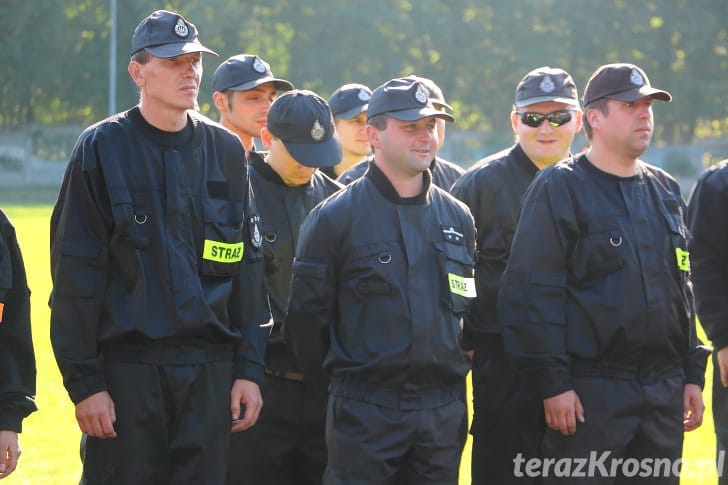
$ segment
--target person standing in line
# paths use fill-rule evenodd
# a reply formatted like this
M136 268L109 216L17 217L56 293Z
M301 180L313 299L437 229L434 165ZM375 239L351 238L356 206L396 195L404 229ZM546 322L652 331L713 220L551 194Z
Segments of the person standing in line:
M268 114L267 125L261 129L261 141L268 151L265 157L257 152L250 152L249 169L251 182L262 221L263 246L262 250L265 261L265 281L274 323L267 345L265 379L261 389L265 405L255 426L246 432L233 435L231 439L231 459L228 483L246 485L314 485L322 482L327 457L324 433L327 396L326 387L305 376L283 341L281 330L289 297L292 266L301 223L311 208L343 187L320 172L320 168L332 166L340 161L342 150L336 137L333 119L326 101L312 91L292 90L283 94L274 101Z
M374 90L369 103L367 133L375 158L365 175L311 210L301 228L294 262L289 305L283 334L306 376L324 373L330 378L326 430L328 456L324 484L356 483L456 485L467 424L464 384L469 365L467 356L460 346L462 318L474 293L474 224L466 206L432 183L429 167L437 149L436 118L454 119L433 106L428 90L420 81L393 79Z
M219 65L213 76L213 102L220 114L220 124L237 134L245 147L246 157L255 149L254 139L260 137L261 128L265 126L269 109L278 92L284 92L294 89L293 84L286 80L277 78L273 75L269 64L258 56L250 54L240 54L229 58Z
M680 478L672 473L681 456L684 432L701 426L704 408L701 391L703 385L707 352L696 336L683 201L678 183L666 172L639 159L650 143L654 125L652 101L671 101L670 93L652 87L644 71L633 64L621 63L599 66L585 86L583 123L590 146L586 153L557 163L543 170L526 191L502 282L497 309L502 325L506 351L543 399L546 430L541 449L543 463L589 459L591 453L607 453L607 466L590 475L560 477L541 469L541 483L621 483L630 480L630 468L620 464L636 462L650 468L649 473L640 470L639 483L677 484ZM514 459L514 473L524 475L524 459Z
M14 227L4 212L0 209L0 479L7 477L16 469L21 452L18 435L22 430L22 422L28 415L37 410L35 402L36 382L36 369L30 318L30 296L24 263Z
M543 66L528 72L516 86L514 106L510 116L516 144L509 148L486 157L466 171L451 188L451 193L469 206L476 224L478 256L475 269L477 296L464 320L464 347L473 351L473 422L471 428L473 443L471 464L473 484L535 483L535 479L513 476L513 460L519 453L527 459L538 456L544 430L542 401L532 383L517 373L507 358L502 337L502 328L496 307L501 278L510 254L510 247L524 192L540 170L569 156L573 139L581 128L581 114L576 86L570 74L562 69Z
M365 132L368 104L371 94L371 89L364 85L355 83L342 85L333 92L328 102L333 115L337 134L342 148L342 158L340 162L332 167L325 167L321 170L334 180L345 171L365 159L372 152Z
M436 118L437 130L437 149L429 167L432 177L433 184L448 191L452 185L464 172L462 168L455 164L437 156L437 152L444 144L446 128L446 122L451 121L447 118ZM426 87L429 93L433 106L437 109L449 115L453 108L446 102L442 89L432 80L414 75L410 75L402 79L420 82ZM358 178L362 176L367 169L371 160L371 156L365 160L355 165L345 172L341 174L337 180L341 183L347 185Z
M236 135L195 111L202 71L202 52L215 53L200 43L196 26L177 13L159 9L143 19L134 32L128 72L140 91L139 105L86 128L73 150L51 218L51 342L66 389L75 406L77 422L85 437L82 484L194 483L223 484L227 475L230 434L253 427L263 404L258 385L263 381L265 342L270 314L263 289L260 220L252 199L243 146Z
M725 300L728 293L728 228L725 223L725 212L728 207L728 160L724 160L707 169L699 178L691 193L688 204L687 221L692 237L688 244L697 312L703 327L714 348L713 359L712 408L716 440L717 465L724 467L718 469L718 484L723 485L728 484L728 471L725 467L725 455L728 448L728 379L728 329L724 328L728 319L728 305Z

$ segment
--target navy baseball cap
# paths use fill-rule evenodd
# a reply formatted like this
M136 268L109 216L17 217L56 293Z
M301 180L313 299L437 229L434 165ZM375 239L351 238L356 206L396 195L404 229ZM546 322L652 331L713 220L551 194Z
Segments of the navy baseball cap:
M584 93L584 106L603 98L615 99L626 102L632 102L648 96L654 99L667 102L671 101L672 97L669 92L652 87L644 71L635 65L626 63L616 63L601 66L592 74L587 83Z
M182 16L174 12L163 10L157 10L141 21L134 31L131 50L132 55L143 49L147 51L152 55L159 58L170 58L194 52L206 52L218 56L215 52L202 45L198 38L198 31L195 25L189 22Z
M293 84L286 80L274 77L269 64L256 55L244 54L229 57L214 71L213 80L213 91L217 91L221 92L227 90L244 91L252 89L260 85L268 82L272 82L277 90L282 91L288 91L294 88Z
M372 92L370 88L362 84L352 83L343 85L333 92L328 101L333 117L345 119L352 119L363 112L367 111L369 102Z
M452 122L456 119L451 115L434 107L427 87L421 82L411 79L398 78L390 80L374 90L370 99L367 114L368 120L378 115L385 114L390 117L403 121L414 121L431 115Z
M325 100L312 91L306 90L291 90L280 95L271 105L267 118L267 127L270 132L282 141L289 153L302 165L319 168L333 166L339 163L342 157L342 151L340 143L335 134L333 119L329 106Z
M428 89L430 94L430 98L434 105L439 105L444 107L451 111L454 109L446 102L442 89L432 80L428 78L421 77L413 74L405 77L402 79L410 79L421 82Z
M514 106L520 108L539 103L552 101L566 104L579 108L579 102L576 84L571 75L562 69L545 66L534 69L526 74L519 83L516 89Z

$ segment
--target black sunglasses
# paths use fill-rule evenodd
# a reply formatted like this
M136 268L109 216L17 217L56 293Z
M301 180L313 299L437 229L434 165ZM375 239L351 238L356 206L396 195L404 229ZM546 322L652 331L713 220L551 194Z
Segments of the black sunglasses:
M516 114L520 116L521 122L530 127L538 127L542 124L544 120L548 120L552 127L558 127L571 121L574 110L560 110L545 114L534 112L516 112Z

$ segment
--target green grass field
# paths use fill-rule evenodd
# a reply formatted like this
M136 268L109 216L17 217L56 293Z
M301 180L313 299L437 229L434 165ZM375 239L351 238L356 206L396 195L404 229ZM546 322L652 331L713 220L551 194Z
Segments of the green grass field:
M2 483L10 485L74 484L78 482L80 475L79 447L80 433L75 422L73 406L67 396L54 360L49 340L49 309L47 304L50 288L48 230L52 199L54 191L28 193L24 191L9 191L0 189L0 206L6 211L16 228L24 256L32 297L32 321L38 373L37 388L38 411L25 420L20 442L23 450L18 469ZM688 465L682 473L696 475L689 478L683 475L682 485L703 485L715 482L715 472L705 473L703 469L688 466L692 462L704 463L713 459L715 446L710 405L710 389L707 385L704 395L707 407L703 427L686 435L683 457ZM461 484L470 484L470 441L468 441L461 465ZM706 381L711 382L712 368L709 368ZM34 200L30 205L19 200Z

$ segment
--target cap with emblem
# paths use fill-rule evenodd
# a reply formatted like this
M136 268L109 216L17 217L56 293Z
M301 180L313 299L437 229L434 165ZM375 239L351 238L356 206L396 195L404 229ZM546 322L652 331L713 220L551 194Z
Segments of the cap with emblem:
M136 28L133 35L131 51L132 55L143 49L147 51L152 55L159 58L170 58L194 52L205 52L218 56L215 52L202 45L198 38L198 31L194 24L190 23L182 16L176 13L164 10L157 10L144 19Z
M584 93L584 106L603 98L607 98L627 102L632 102L648 96L654 99L667 102L671 101L672 97L669 92L652 87L644 71L635 65L626 63L615 63L601 66L592 74L587 83Z
M425 85L429 92L431 101L435 107L442 107L447 108L450 112L454 109L446 101L442 90L433 80L415 75L410 75L403 78L404 79L411 79L415 81L418 81Z
M544 66L535 69L526 74L519 83L516 89L515 100L514 104L516 108L520 108L539 103L546 102L557 102L567 104L575 107L579 107L579 103L576 85L571 76L563 69Z
M390 117L403 121L413 121L430 116L435 116L452 122L456 119L451 115L434 107L429 91L423 83L412 79L399 78L390 80L374 90L370 99L367 114L368 120L378 115L385 114Z
M271 105L267 119L267 128L273 135L281 140L290 154L301 164L310 167L329 167L339 163L342 156L341 144L336 136L331 111L326 101L315 93L308 90L291 90L278 97Z
M351 119L366 111L367 111L370 98L372 93L371 89L364 85L355 83L343 85L333 92L329 99L329 105L334 117L344 119Z
M277 90L282 91L288 91L294 88L293 84L286 80L277 78L273 75L269 64L258 56L247 54L241 54L229 58L222 63L216 70L213 76L213 91L217 91L221 92L227 90L244 91L252 89L265 83L272 82Z

